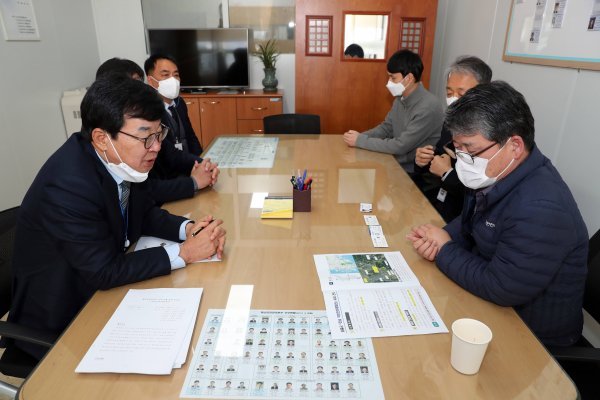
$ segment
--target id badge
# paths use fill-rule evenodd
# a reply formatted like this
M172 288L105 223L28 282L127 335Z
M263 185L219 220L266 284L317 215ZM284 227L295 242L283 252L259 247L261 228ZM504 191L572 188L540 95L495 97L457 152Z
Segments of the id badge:
M183 151L183 147L182 143L178 142L176 143L175 143L174 147L179 150L182 151Z
M439 200L441 202L445 202L446 194L447 196L447 191L442 188L441 187L437 195L437 200Z

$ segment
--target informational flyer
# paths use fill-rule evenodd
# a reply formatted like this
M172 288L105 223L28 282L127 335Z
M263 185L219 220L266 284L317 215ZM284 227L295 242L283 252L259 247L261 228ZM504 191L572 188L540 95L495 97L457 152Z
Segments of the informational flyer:
M556 29L562 27L562 23L565 15L566 7L567 0L555 0L554 2L552 16L552 21L551 26Z
M273 166L279 138L275 137L219 137L216 141L210 148L208 152L204 157L217 162L220 169L233 168L272 168Z
M587 30L590 31L600 31L600 0L594 0L594 2L591 14L588 23Z
M380 253L334 254L314 255L315 262L323 293L333 339L343 339L441 333L449 332L427 294L399 251Z
M537 0L532 29L530 33L529 42L532 43L539 43L542 24L547 0Z
M224 320L224 310L209 310L206 317L180 396L184 398L268 399L327 398L378 399L384 398L372 340L360 338L343 340L332 339L326 311L297 311L251 310L246 331L243 357L215 356L214 345L218 337L231 324Z

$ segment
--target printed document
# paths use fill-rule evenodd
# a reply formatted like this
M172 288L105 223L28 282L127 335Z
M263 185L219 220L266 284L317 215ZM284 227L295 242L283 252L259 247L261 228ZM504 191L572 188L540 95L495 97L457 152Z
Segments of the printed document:
M199 288L180 288L176 289L158 288L160 289L130 290L126 295L75 370L79 373L130 373L164 375L170 374L174 367L180 367L186 359L203 289Z
M333 254L313 255L324 297L331 330L332 338L339 339L442 333L449 332L419 281L399 252L385 252L383 253Z

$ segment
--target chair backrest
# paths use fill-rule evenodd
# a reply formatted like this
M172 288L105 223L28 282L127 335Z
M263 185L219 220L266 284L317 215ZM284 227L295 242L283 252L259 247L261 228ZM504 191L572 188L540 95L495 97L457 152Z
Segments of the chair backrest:
M14 247L14 241L17 218L19 207L16 207L0 212L0 317L7 313L10 308L11 298L11 284L12 276L11 272Z
M588 265L588 275L586 281L586 285L583 303L583 307L596 321L600 322L600 230L592 236L589 242Z
M321 134L320 123L320 116L312 114L280 114L265 117L263 118L264 126L264 132L267 134Z

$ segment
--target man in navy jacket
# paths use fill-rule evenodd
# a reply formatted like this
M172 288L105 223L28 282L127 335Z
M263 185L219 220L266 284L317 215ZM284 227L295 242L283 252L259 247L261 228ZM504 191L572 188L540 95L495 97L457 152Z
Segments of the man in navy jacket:
M567 346L576 342L582 333L582 301L587 270L587 256L588 236L586 227L571 192L551 162L540 151L534 143L534 120L524 97L505 82L496 81L489 84L477 85L448 108L445 124L452 133L457 157L456 169L459 178L468 189L462 214L442 229L429 224L414 228L408 236L417 252L427 259L435 261L439 269L461 286L475 295L502 306L512 306L545 345Z
M148 85L125 76L96 80L88 90L81 104L82 131L73 135L44 164L27 193L21 206L16 231L13 264L13 299L9 320L57 337L97 290L110 288L170 273L172 269L184 267L187 263L215 255L222 256L225 234L219 219L211 223L212 217L208 216L196 223L159 209L140 184L152 167L166 132L159 122L163 109L162 101ZM154 236L184 243L126 253L127 248L142 235ZM46 349L16 341L16 346L40 359ZM200 227L206 227L199 234L192 236Z

